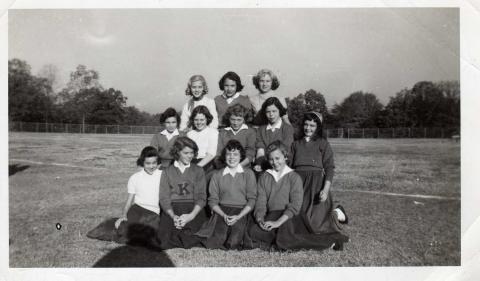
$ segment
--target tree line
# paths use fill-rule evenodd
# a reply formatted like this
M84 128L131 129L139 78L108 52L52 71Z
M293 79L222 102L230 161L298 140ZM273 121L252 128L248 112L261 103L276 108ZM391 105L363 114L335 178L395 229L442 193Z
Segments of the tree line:
M64 123L76 123L122 125L158 125L160 113L153 114L140 110L134 106L127 106L127 98L120 90L112 88L105 89L101 84L99 73L82 65L78 65L75 71L71 72L69 82L63 87L58 87L57 75L58 70L52 65L45 65L36 76L31 73L31 68L27 62L16 58L8 61L9 101L9 121ZM458 81L443 81L437 82L419 81L410 89L402 89L393 96L385 106L379 100L374 93L359 91L352 93L340 103L336 103L329 110L321 92L311 89L292 98L287 98L289 118L295 127L299 128L303 112L313 110L323 113L327 128L347 128L432 127L450 128L460 126L460 86Z

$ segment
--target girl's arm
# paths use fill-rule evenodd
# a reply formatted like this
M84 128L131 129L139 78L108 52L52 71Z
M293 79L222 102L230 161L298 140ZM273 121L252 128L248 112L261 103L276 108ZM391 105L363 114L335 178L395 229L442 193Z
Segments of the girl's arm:
M189 112L188 107L189 101L187 101L187 102L184 106L182 110L181 117L181 123L180 121L179 131L183 131L188 128L188 123L190 115L190 110Z
M217 151L218 141L218 137L219 135L217 130L212 128L208 135L208 140L207 138L208 145L205 157L198 163L197 164L198 166L203 167L208 164L208 163L214 159Z
M282 224L286 222L289 218L288 216L284 214L280 218L275 221L268 221L264 223L264 229L268 231L272 230L272 229L280 227Z
M127 220L127 215L128 211L133 203L135 195L136 194L133 194L129 193L128 198L125 205L123 210L122 215L115 223L115 228L118 228L121 222Z
M327 180L326 180L322 190L320 193L320 199L322 203L328 199L329 190L330 192L331 181Z
M250 159L247 157L242 161L241 160L240 165L242 165L242 167L249 167L250 163Z
M217 129L219 124L218 118L218 114L216 109L216 105L213 99L210 99L211 102L208 102L206 106L208 108L210 112L213 117L211 124L208 126L214 129ZM207 97L202 97L205 98Z

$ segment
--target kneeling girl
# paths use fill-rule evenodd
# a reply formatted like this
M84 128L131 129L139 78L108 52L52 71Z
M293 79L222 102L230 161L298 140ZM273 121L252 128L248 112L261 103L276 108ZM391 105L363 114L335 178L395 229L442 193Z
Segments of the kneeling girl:
M208 248L231 249L242 249L248 220L247 214L252 210L255 204L257 190L255 176L252 170L242 167L241 162L246 158L246 152L238 140L230 140L222 150L222 159L227 165L224 169L218 170L212 176L209 186L209 194L208 203L214 214L197 235L203 238L202 244Z
M184 248L189 248L200 245L199 239L192 234L198 231L203 223L206 219L204 208L206 201L206 186L205 175L203 169L191 162L198 152L198 147L194 141L187 137L178 137L175 142L171 150L171 155L175 160L173 164L164 170L160 184L159 202L162 210L158 235L163 249L179 247Z

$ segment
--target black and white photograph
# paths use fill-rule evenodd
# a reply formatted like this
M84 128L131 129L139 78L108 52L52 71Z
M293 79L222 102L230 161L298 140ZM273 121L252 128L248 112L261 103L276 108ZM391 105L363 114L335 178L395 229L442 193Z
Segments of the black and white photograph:
M477 218L462 221L462 214L471 203L462 201L464 188L462 178L464 142L463 96L461 45L461 8L454 5L423 7L254 7L228 7L88 8L8 9L8 130L8 190L7 194L8 268L208 268L231 267L253 268L410 267L460 267L469 261L462 258L462 237Z

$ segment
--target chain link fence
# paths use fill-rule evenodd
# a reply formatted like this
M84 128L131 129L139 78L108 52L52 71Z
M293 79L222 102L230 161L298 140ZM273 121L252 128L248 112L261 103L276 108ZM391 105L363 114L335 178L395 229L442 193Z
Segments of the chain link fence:
M14 132L28 132L51 133L71 133L94 134L155 134L164 128L160 126L144 126L122 125L74 124L52 123L11 122L9 122L9 131ZM328 138L419 138L451 138L454 136L458 136L460 132L459 128L335 128L331 129L324 129L324 135Z

